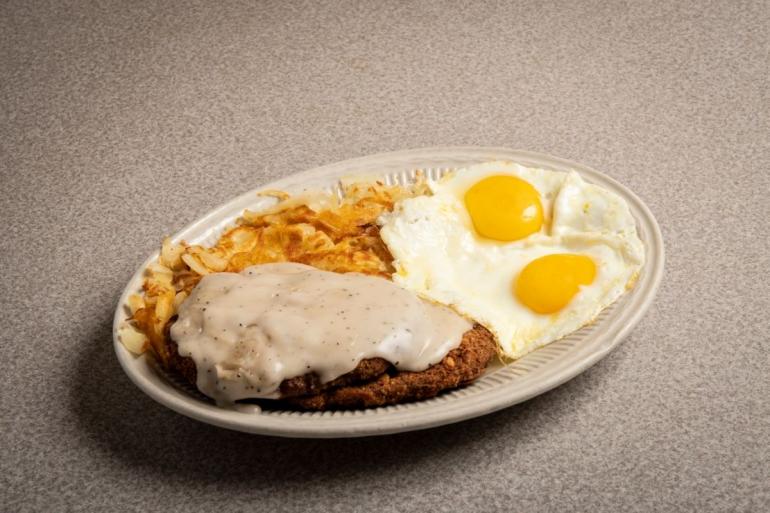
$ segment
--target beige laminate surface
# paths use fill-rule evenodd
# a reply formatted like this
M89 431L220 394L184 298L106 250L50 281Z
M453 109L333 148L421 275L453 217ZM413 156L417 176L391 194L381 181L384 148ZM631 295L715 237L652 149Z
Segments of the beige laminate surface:
M770 5L766 2L269 2L10 2L0 5L0 214L4 227L0 243L1 358L0 503L2 511L585 511L762 511L770 508L770 346L770 143ZM174 414L142 394L121 372L112 350L110 322L119 293L137 266L162 238L219 204L266 181L321 164L382 151L441 145L503 146L540 151L583 162L628 185L651 207L663 230L667 253L666 273L655 304L619 350L576 379L527 403L458 425L388 437L347 440L284 440L229 432Z

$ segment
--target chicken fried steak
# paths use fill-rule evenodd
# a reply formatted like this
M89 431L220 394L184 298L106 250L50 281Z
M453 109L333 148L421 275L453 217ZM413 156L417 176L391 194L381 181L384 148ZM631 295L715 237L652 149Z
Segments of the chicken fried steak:
M381 358L363 359L354 370L327 383L321 383L317 374L311 373L284 380L280 386L281 400L292 407L309 410L354 409L389 405L434 397L443 391L459 387L477 379L497 352L497 348L493 335L485 328L477 324L464 334L459 346L451 351L439 362L420 372L399 371L389 362ZM195 387L197 376L195 364L191 358L179 356L175 342L167 336L168 364L170 369L179 373Z

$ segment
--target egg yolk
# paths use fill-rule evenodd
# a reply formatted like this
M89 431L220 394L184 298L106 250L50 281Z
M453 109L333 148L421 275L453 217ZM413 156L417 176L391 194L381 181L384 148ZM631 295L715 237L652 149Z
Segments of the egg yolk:
M466 192L464 197L466 208L472 220L475 230L483 237L501 241L512 241L524 238L540 230L543 223L543 211L538 191L529 183L513 176L501 175L486 178L476 183Z
M525 305L538 314L548 314L557 312L566 306L578 292L581 285L589 285L595 280L596 268L594 261L588 256L572 254L552 254L535 259L525 266L514 283L514 291L517 298Z

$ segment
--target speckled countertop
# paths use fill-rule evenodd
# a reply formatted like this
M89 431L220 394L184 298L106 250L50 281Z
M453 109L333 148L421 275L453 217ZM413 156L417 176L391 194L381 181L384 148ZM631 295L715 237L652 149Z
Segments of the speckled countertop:
M770 281L770 79L770 7L767 2L498 2L218 2L202 3L130 2L82 3L9 1L0 5L0 127L1 309L0 510L7 511L653 511L767 511L770 507ZM648 203L661 225L667 247L667 269L656 303L621 347L583 375L527 403L462 424L396 436L349 440L283 440L224 431L175 414L143 395L123 374L112 351L110 318L125 282L162 237L239 193L286 174L346 158L391 150L440 145L506 146L544 152L583 162L620 180Z

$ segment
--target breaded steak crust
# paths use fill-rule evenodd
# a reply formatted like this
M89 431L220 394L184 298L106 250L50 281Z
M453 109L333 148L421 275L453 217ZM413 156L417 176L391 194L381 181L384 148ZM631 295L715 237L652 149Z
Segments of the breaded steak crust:
M483 373L487 365L497 352L496 344L492 335L487 329L478 324L464 334L461 344L455 349L451 351L438 363L421 372L399 371L381 374L375 379L365 382L328 388L317 394L286 399L289 403L306 410L354 409L380 406L430 398L445 390L453 389L473 381Z
M285 380L280 384L281 400L292 407L308 410L356 409L388 405L433 397L445 390L456 388L477 379L497 352L497 347L493 335L483 326L477 324L465 333L459 346L451 351L439 362L420 372L399 371L389 362L381 358L363 359L354 370L327 383L321 383L317 374L311 373ZM195 385L197 376L194 360L178 355L176 343L168 336L169 367L183 376L186 380Z

